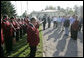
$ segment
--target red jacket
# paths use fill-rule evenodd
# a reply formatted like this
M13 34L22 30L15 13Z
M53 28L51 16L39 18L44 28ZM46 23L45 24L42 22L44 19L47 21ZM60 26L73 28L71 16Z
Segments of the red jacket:
M79 25L79 21L77 20L75 21L74 21L72 25L72 29L76 31L76 29L77 31L79 27L78 23Z
M1 27L1 44L5 43L4 42L3 33L3 29Z
M22 25L22 22L20 20L19 24Z
M15 28L17 28L17 25L15 21L12 22L12 23Z
M18 21L16 21L16 27L17 25L16 29L20 29L20 25Z
M27 28L27 42L28 42L30 46L37 46L39 42L40 38L39 40L39 33L38 29L32 26L31 25L30 23L29 26Z
M3 23L3 28L5 32L5 36L9 37L7 36L13 36L13 32L14 30L11 25L9 21L7 21Z
M35 27L39 29L39 23L37 21L37 25Z

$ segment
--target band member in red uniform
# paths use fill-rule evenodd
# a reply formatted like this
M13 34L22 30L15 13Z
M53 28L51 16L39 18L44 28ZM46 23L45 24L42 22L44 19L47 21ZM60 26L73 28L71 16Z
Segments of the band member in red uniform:
M2 18L1 19L1 57L4 57L4 52L3 47L4 39L3 34L2 23ZM2 14L1 16L2 17Z
M24 19L22 19L22 35L24 35Z
M21 27L20 30L20 40L22 37L22 32L23 34L22 29L23 26L22 21L24 19L20 19L19 23Z
M12 23L14 27L13 34L13 44L17 43L16 42L16 37L15 39L16 35L16 29L17 27L16 22L14 18L15 17L11 17L10 20L12 20L11 24Z
M17 27L16 32L16 41L19 41L20 35L20 28L19 19L16 19L16 23Z
M28 24L29 26L29 22L30 22L28 17L25 17L24 20L24 33L27 33L26 27L27 27Z
M4 51L2 46L4 42L3 34L3 30L1 26L1 57L4 57Z
M24 31L25 27L25 23L23 18L22 20L22 35L25 35L25 29Z
M24 24L24 19L22 19L22 35L24 35L24 26L25 22Z
M30 49L30 57L35 57L36 52L37 48L37 46L39 42L40 38L39 40L39 33L38 28L34 27L37 25L36 20L35 18L31 18L30 21L31 21L27 27L27 42L29 43Z
M14 28L13 30L13 25L11 24L11 20L6 17L8 16L4 16L3 18L4 22L3 23L4 37L6 49L6 52L9 53L12 51L12 42L13 32ZM5 19L6 20L4 20L4 19Z

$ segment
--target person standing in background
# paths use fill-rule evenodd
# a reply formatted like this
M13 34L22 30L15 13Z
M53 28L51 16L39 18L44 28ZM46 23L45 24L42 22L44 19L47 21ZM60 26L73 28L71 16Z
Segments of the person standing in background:
M48 28L50 28L51 22L50 16L48 16Z
M83 18L81 16L79 19L79 31L81 31L81 27L83 26Z
M53 28L57 28L57 16L54 16L53 19Z
M75 21L72 23L71 28L71 38L75 40L77 39L78 32L79 26L78 16L75 16Z
M43 22L43 30L45 30L46 24L46 19L47 15L45 13L42 20Z
M62 23L61 30L64 31L64 26L65 16L63 16L61 21Z
M70 22L69 17L66 17L64 23L65 31L65 35L67 35L68 37L69 33L69 28Z

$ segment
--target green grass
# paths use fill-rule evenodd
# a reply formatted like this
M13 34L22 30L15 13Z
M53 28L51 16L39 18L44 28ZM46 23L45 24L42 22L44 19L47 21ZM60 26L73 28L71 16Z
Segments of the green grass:
M37 53L36 52L36 57L43 57L43 44L42 37L42 33L41 29L42 31L41 27L42 27L41 25L39 29L40 33L39 31L40 42L38 46Z
M27 34L26 34L21 38L23 39L17 42L15 43L17 44L13 45L13 46L14 51L10 52L12 53L8 55L6 53L5 56L8 57L28 57L28 56L30 52L30 48L26 40L27 38ZM37 50L35 58L36 57L43 57L43 49L42 36L42 32L40 31L39 34L40 38L40 42L38 46L37 45ZM41 25L39 29L40 30L41 30Z

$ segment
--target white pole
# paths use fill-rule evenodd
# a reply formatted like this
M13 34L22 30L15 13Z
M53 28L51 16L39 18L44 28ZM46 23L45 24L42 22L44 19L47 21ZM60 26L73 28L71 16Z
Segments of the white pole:
M21 16L22 14L22 2L21 4Z
M17 2L15 0L16 8L16 13L17 11Z
M28 0L27 2L27 15L28 13Z

